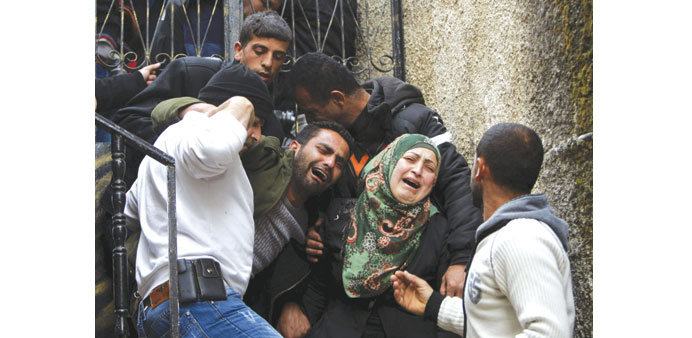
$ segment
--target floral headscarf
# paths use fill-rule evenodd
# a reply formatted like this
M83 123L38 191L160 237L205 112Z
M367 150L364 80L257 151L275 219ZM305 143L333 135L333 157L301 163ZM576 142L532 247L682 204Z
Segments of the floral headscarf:
M404 134L396 139L378 154L366 165L361 174L361 184L364 188L358 199L353 212L350 226L346 229L344 245L342 252L344 256L342 278L346 294L351 298L378 296L391 285L390 277L396 270L404 268L417 250L423 227L437 210L427 197L415 204L405 204L397 200L392 194L390 186L390 178L399 159L410 149L422 147L432 150L437 156L438 164L435 175L439 172L441 157L439 150L428 137L416 134Z

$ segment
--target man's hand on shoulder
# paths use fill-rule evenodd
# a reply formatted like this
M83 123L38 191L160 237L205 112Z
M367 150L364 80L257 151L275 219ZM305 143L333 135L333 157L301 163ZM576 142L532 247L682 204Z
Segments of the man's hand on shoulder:
M443 274L440 290L440 294L448 296L455 296L463 299L463 293L464 283L466 275L465 269L466 265L457 264L459 265L450 265L444 275Z
M310 328L309 320L296 303L286 303L283 308L277 326L277 330L284 338L304 337Z

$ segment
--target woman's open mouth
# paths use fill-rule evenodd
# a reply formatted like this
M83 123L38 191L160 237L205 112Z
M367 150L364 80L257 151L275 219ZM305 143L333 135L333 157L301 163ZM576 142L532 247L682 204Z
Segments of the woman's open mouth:
M415 181L404 177L403 182L415 189L417 189L421 186Z

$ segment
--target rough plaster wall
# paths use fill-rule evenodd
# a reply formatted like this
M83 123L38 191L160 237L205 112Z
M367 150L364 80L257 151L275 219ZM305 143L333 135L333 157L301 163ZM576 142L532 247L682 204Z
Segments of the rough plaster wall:
M404 15L404 32L407 81L422 88L427 104L437 110L454 136L453 140L459 150L470 162L473 158L474 146L488 127L500 122L518 122L533 128L542 137L546 154L540 178L534 192L546 193L557 214L570 224L570 254L577 311L575 337L592 337L592 327L592 160L593 146L590 134L593 125L592 94L592 0L569 1L565 0L507 1L456 0L418 1L402 0ZM381 27L388 27L389 15L380 15ZM391 40L373 44L391 50ZM379 6L380 1L368 1L371 6Z

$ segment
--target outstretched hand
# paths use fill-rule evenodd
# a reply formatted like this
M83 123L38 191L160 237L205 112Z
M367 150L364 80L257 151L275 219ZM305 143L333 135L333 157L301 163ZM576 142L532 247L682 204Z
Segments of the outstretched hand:
M156 63L139 69L139 71L142 75L147 86L151 84L156 78L157 76L154 70L158 69L160 67L161 63Z
M426 305L433 292L432 287L424 280L406 271L397 271L389 278L393 282L394 296L395 300L404 308L414 314L423 316Z

